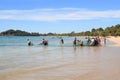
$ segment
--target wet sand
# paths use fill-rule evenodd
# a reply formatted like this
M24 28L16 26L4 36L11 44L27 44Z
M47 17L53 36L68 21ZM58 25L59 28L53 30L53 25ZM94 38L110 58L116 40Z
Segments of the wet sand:
M54 50L49 50L49 48L45 48L44 53L40 56L44 56L43 59L44 60L35 60L33 56L33 58L31 58L37 62L36 64L32 62L28 64L29 63L27 63L23 65L19 69L15 70L14 69L14 67L11 68L11 70L13 69L14 71L12 71L5 73L1 73L0 76L0 80L120 80L120 75L119 77L120 71L120 47L118 46L107 46L101 45L103 46L95 47L60 47ZM31 54L33 50L30 50ZM37 50L35 54L39 53L37 52ZM16 67L20 67L19 66L16 65ZM108 40L112 39L114 38L111 38ZM29 58L29 55L28 56Z
M120 37L109 36L111 37L107 38L109 40L115 43L116 44L111 45L114 46L120 46Z

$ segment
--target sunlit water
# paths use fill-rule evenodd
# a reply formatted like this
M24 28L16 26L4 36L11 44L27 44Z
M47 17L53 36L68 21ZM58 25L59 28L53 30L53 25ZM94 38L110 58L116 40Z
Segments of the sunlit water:
M120 73L120 65L119 61L120 55L120 47L116 47L108 46L108 44L100 46L95 47L85 46L82 47L78 46L77 47L73 46L73 43L74 37L63 37L65 44L61 46L60 43L60 38L56 37L12 37L8 36L10 37L0 37L0 80L82 80L119 80L120 78L118 74ZM47 46L38 45L41 43L42 38L44 38L48 40L49 41L49 45ZM34 45L32 46L27 46L27 40L28 38L32 41ZM84 38L83 38L78 38L76 39L85 40Z

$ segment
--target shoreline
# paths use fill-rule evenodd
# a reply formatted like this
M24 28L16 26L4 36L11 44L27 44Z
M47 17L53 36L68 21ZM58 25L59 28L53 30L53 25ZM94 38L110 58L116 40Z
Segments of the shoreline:
M120 46L120 37L118 35L117 37L113 36L110 36L106 38L108 40L114 43L114 44L111 45L113 46Z

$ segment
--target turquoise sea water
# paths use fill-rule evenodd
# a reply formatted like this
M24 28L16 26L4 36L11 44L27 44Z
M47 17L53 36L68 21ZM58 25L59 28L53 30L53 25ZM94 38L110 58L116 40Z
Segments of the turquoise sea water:
M34 45L32 46L41 46L39 44L41 43L43 38L46 38L44 39L48 40L49 45L47 46L51 47L54 46L55 47L59 47L60 45L60 37L45 36L36 36L38 37L34 36L0 36L0 46L27 46L27 39L30 39L31 41ZM62 37L64 40L64 44L65 42L64 46L65 46L68 47L66 46L71 47L73 44L74 37ZM76 39L81 40L85 41L86 40L82 37L81 39L80 37ZM86 44L86 42L83 43Z

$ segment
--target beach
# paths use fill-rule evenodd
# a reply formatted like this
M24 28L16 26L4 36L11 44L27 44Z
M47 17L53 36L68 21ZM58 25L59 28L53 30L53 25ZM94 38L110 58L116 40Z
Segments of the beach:
M107 38L107 42L105 45L102 39L102 45L100 46L86 46L80 47L82 46L72 47L74 46L68 47L64 47L64 45L60 47L49 47L41 46L43 47L35 46L30 47L24 46L25 47L21 46L19 47L14 46L11 48L1 47L0 52L1 50L0 61L0 80L120 80L120 75L119 77L120 71L120 44L118 43L120 39L119 37L113 38L115 37L109 37L111 38ZM111 42L112 40L112 44L108 44ZM116 45L118 46L113 46Z
M108 37L110 38L106 38L109 40L113 42L115 43L111 46L120 46L120 37L116 36L118 37L110 36Z

